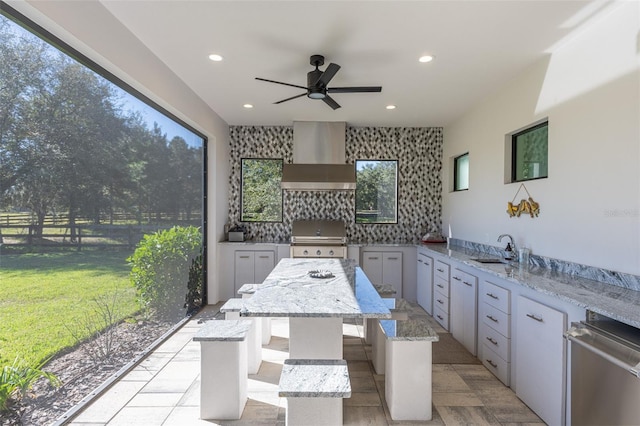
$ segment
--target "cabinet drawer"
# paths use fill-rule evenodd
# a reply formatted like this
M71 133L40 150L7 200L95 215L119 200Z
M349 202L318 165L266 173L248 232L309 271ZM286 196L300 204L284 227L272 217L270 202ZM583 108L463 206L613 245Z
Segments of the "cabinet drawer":
M490 348L498 354L503 359L510 362L510 339L504 336L483 322L479 328L479 342Z
M435 261L435 266L434 275L443 279L447 281L449 281L449 277L450 267L449 265L438 260Z
M439 293L436 293L434 299L434 306L439 308L442 311L447 314L449 313L449 298Z
M510 376L510 363L503 359L487 345L483 343L482 361L483 365L490 371L502 382L507 386L509 386Z
M445 312L438 307L440 306L434 306L434 318L444 329L448 331L449 329L449 317L448 313Z
M480 296L481 302L488 304L508 314L510 313L510 291L484 280L482 287L481 295Z
M506 314L492 306L486 304L482 304L482 322L497 331L505 337L510 338L510 315Z
M445 280L438 276L436 276L434 280L434 291L443 295L446 297L450 296L449 295L449 281Z

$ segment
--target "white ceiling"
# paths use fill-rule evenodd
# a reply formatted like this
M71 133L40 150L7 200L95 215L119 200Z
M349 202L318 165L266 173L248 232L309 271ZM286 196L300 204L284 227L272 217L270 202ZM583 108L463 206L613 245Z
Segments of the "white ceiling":
M289 125L295 120L345 121L354 126L446 126L485 96L499 88L531 64L549 54L551 48L573 32L610 0L592 0L410 1L328 1L98 0L107 9L230 125ZM326 59L325 66L332 61L342 67L328 87L378 85L383 87L381 93L331 95L343 107L334 111L323 102L303 97L278 105L273 102L301 93L301 89L254 80L259 77L305 86L307 72L313 70L308 57L313 54L323 54ZM428 53L437 57L432 63L420 64L417 57ZM224 56L223 62L212 62L207 58L212 52ZM384 109L387 104L398 105L395 110ZM242 107L247 103L255 105L250 111Z

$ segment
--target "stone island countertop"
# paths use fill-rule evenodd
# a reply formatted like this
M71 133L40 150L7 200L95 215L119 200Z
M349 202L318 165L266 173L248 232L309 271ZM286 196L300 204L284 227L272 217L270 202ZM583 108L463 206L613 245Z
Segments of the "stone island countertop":
M244 307L241 311L241 316L280 317L331 317L354 318L391 318L391 314L367 277L353 260L341 259L317 259L285 258L280 261L251 298L244 300ZM310 275L311 271L329 272L331 276L323 278L315 278Z

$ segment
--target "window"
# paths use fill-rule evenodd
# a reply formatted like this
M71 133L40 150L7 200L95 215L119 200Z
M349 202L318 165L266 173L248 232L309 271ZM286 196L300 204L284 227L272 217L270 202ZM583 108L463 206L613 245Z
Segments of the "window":
M283 201L281 185L283 159L241 159L241 221L246 222L282 222L282 210Z
M454 158L454 191L468 190L469 186L469 154L467 153Z
M125 347L132 357L206 301L202 256L205 249L205 138L104 69L2 2L0 10L0 207L2 267L0 271L0 298L3 302L0 332L0 369L18 357L34 366L91 338L91 359L96 362ZM136 247L154 238L162 241L146 252L157 255L136 272L128 260L136 256ZM111 327L129 323L138 324L127 333L114 333ZM161 255L171 251L187 254L169 260ZM161 282L150 271L162 270ZM37 327L28 326L36 319Z
M548 177L548 121L546 121L527 128L512 135L511 140L512 159L511 163L511 182L517 182Z
M388 224L397 223L397 178L398 162L395 160L356 160L356 223L364 224L371 223L386 223Z

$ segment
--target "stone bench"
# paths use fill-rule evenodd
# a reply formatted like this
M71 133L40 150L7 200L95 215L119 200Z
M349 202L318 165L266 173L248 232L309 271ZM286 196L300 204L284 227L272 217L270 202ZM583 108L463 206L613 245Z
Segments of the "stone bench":
M251 318L242 318L251 322L251 327L247 336L247 340L248 356L247 360L248 366L248 374L257 374L259 370L262 360L262 340L261 338L262 326L260 318L253 317ZM220 309L220 312L225 314L225 320L240 320L240 312L243 307L243 299L237 298L233 298L226 301Z
M270 343L271 337L271 318L267 317L261 318L262 332L262 345L266 345ZM243 284L238 291L242 298L248 298L252 296L255 292L260 284Z
M425 319L409 319L407 320L381 320L378 325L384 334L385 346L385 397L392 420L402 420L423 421L432 419L432 343L440 340L437 334Z
M365 335L370 334L369 341L371 345L371 354L373 366L377 374L384 374L385 344L384 334L378 325L378 320L367 320L366 323L368 323L366 330ZM383 300L391 312L391 319L398 320L405 320L409 318L409 313L407 309L407 302L403 299L397 299L383 298Z
M252 321L242 320L212 320L204 323L192 340L200 342L201 350L201 378L200 401L200 418L205 419L240 419L247 401L248 383L247 361L248 355L246 339L252 325Z
M374 284L373 283L374 287L381 297L385 298L388 297L394 297L394 295L398 293L397 292L392 284Z
M291 426L303 425L308 426L316 425L318 426L343 425L343 407L342 398L351 398L351 387L346 360L323 360L289 359L284 362L279 384L279 397L287 397L286 425Z

